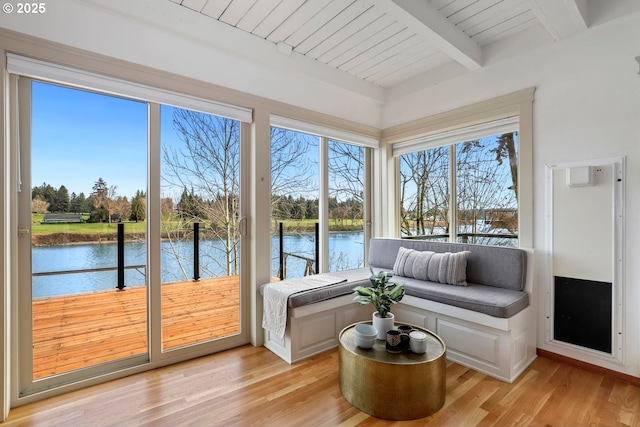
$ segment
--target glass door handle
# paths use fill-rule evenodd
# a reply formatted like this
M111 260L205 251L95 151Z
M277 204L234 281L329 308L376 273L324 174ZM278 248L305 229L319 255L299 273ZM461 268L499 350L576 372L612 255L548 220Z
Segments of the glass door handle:
M248 221L246 216L244 216L239 219L239 230L240 236L244 238L248 237L247 228Z

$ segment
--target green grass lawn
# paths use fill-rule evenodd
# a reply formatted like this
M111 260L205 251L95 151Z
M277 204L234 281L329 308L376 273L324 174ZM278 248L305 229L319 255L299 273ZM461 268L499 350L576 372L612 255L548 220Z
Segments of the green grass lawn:
M299 229L311 231L315 229L315 224L319 221L316 219L307 219L303 220L272 220L272 224L277 228L279 223L282 222L285 230L294 230ZM363 229L363 220L359 219L357 220L345 219L345 220L329 219L329 231L338 231L361 230Z
M44 214L32 214L32 234L37 235L59 233L85 233L90 234L103 233L105 234L117 232L117 224L115 223L53 223L42 223ZM146 221L142 222L125 222L125 231L131 233L146 232ZM85 221L89 218L89 214L82 214Z
M117 232L117 223L74 223L52 224L32 223L32 234L36 235L41 234L64 233L89 233L87 234L113 233ZM146 232L146 222L125 222L125 231L128 233Z
M110 223L54 223L50 224L42 223L43 214L32 214L32 234L37 235L60 233L85 233L89 234L110 233L117 233L117 223ZM363 220L343 220L343 221L332 219L329 224L329 229L333 231L362 230ZM318 220L314 219L309 219L305 220L285 220L284 223L285 230L300 230L313 231ZM146 232L146 221L139 222L124 222L125 226L125 232L130 233L141 233ZM182 229L185 222L178 220L173 220L171 221L163 221L164 227L170 226L172 230ZM88 220L88 215L84 214L83 218ZM274 222L276 227L280 221Z

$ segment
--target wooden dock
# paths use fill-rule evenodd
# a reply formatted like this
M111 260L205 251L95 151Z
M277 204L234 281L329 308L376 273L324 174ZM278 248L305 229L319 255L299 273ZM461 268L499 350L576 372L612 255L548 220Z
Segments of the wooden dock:
M147 310L147 287L134 287L122 291L112 290L33 300L33 336L34 380L81 368L130 356L146 353L148 345ZM162 329L163 351L239 333L240 329L240 306L239 275L162 285Z

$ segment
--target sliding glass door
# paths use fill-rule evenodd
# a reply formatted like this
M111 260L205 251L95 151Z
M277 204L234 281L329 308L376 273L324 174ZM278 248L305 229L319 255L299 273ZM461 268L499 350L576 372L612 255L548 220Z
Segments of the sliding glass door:
M20 77L14 80L19 107L19 220L18 351L15 359L21 396L145 364L182 360L246 343L249 337L242 325L241 270L241 122L205 113Z
M163 106L160 110L161 126L161 219L162 351L179 348L240 334L240 243L240 121L185 109Z
M126 360L148 360L148 344L146 260L147 244L144 214L147 183L147 107L145 103L57 85L34 81L20 88L30 93L30 116L29 139L22 138L21 199L23 224L30 224L30 229L22 229L29 241L23 238L21 265L31 271L21 277L20 291L23 326L21 351L31 354L20 358L21 373L34 382L52 383L66 377L78 378L91 368L95 373L126 364Z

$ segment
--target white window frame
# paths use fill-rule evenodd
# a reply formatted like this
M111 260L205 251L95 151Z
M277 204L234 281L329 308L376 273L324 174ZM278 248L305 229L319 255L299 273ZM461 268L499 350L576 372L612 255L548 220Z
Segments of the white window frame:
M458 242L458 199L457 184L458 176L456 146L465 142L483 138L497 136L507 133L519 132L518 115L492 121L453 130L417 139L394 144L393 149L393 154L398 160L398 174L400 170L400 159L402 155L431 149L439 147L447 147L449 152L448 184L450 189L449 196L449 208L448 217L450 228L448 242Z
M380 143L379 139L356 133L274 114L270 114L270 121L271 126L312 135L319 137L319 181L320 185L319 192L319 221L320 225L319 266L319 272L329 272L329 219L328 204L329 196L328 173L328 142L331 140L359 146L364 148L364 192L365 196L363 213L364 229L364 260L368 259L368 243L372 235L371 230L371 172L372 168L371 157L371 149L377 149Z
M520 91L411 122L389 128L384 130L377 162L378 166L374 185L379 185L380 197L374 202L374 206L380 207L380 211L373 212L380 217L374 232L378 235L400 237L399 160L397 156L404 151L415 151L421 147L436 146L455 138L459 142L464 141L463 135L465 130L472 132L475 136L501 133L501 129L508 129L513 127L512 118L517 118L519 164L518 168L519 210L519 247L533 248L533 144L532 107L535 88L529 88ZM438 144L438 136L443 137ZM386 210L380 206L390 206Z
M86 90L124 97L136 100L187 109L233 119L247 123L252 123L253 115L251 109L197 97L155 87L65 66L19 55L7 53L7 69L8 73Z

